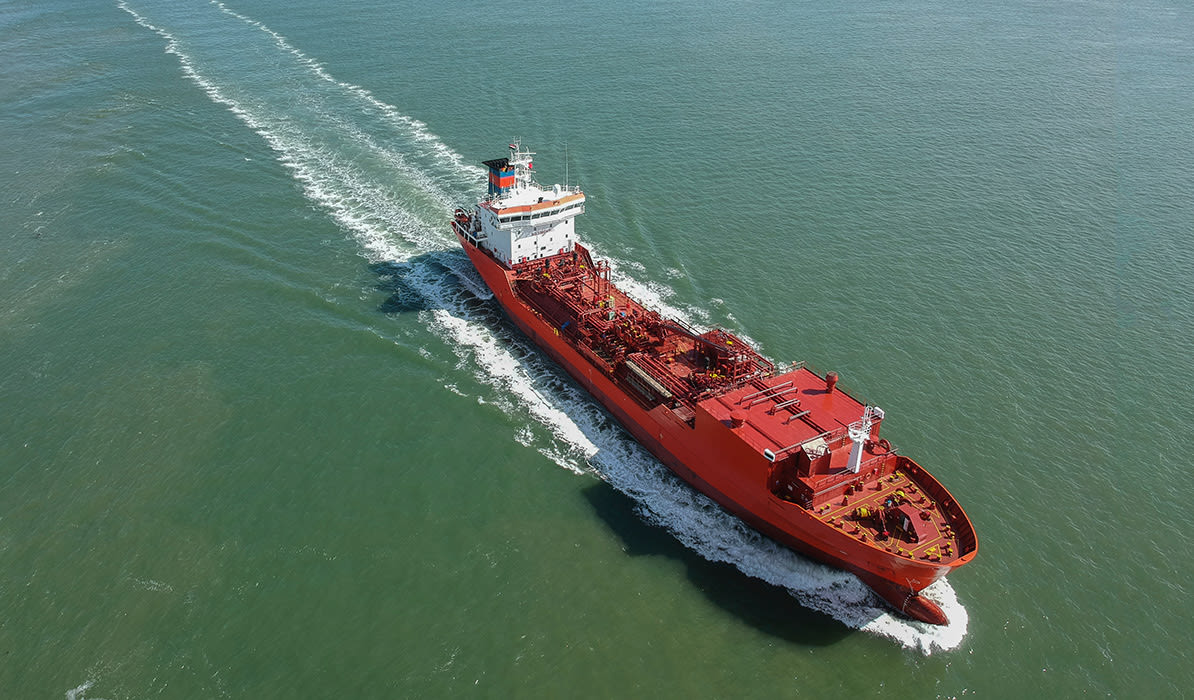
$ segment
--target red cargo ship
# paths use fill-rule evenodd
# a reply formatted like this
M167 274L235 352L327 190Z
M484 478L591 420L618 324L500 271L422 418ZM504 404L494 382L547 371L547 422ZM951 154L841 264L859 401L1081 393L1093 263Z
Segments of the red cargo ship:
M879 407L861 403L838 386L836 373L818 374L801 363L780 370L732 333L717 328L701 333L643 306L612 284L608 262L595 260L575 236L575 218L584 212L585 194L575 187L542 188L532 178L533 154L512 143L508 157L484 162L489 170L489 195L471 211L457 208L451 226L471 260L511 320L613 414L636 439L681 478L762 533L803 554L854 573L900 613L925 623L946 624L945 612L918 592L975 556L978 542L970 521L950 493L919 464L897 452L878 434L885 414Z

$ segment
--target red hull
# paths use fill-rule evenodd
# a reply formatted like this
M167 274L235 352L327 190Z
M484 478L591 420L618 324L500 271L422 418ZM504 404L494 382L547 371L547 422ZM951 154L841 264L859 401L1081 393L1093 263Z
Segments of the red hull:
M742 435L742 415L727 402L703 401L691 406L691 414L680 415L665 405L645 406L608 370L597 365L521 297L515 286L517 275L456 231L459 241L510 319L607 409L645 447L678 476L754 528L790 548L821 561L856 574L901 613L924 622L945 624L945 616L938 606L917 595L920 590L973 558L978 546L968 520L945 489L912 460L891 453L887 472L875 476L876 492L888 474L908 475L911 492L919 490L949 507L947 531L957 544L944 544L949 556L915 558L911 553L859 535L858 525L830 509L844 510L850 500L868 497L860 481L839 480L816 495L816 509L781 498L767 484L775 479L775 465ZM794 381L805 379L793 372Z

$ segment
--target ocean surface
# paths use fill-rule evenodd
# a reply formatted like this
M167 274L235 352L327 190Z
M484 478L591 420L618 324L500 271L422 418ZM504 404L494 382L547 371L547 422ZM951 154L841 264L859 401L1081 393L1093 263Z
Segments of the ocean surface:
M1180 697L1194 693L1190 425L1194 359L1194 8L1160 2L813 3L680 0L524 4L278 0L7 0L0 8L0 698L747 697ZM840 372L845 389L886 409L885 436L936 474L966 508L981 538L978 559L931 590L954 622L938 629L897 619L853 577L799 557L760 537L676 480L507 322L447 230L449 212L483 193L482 160L502 156L513 138L535 151L539 181L579 184L590 197L580 234L613 263L615 280L652 306L700 327L724 326L751 339L768 357Z

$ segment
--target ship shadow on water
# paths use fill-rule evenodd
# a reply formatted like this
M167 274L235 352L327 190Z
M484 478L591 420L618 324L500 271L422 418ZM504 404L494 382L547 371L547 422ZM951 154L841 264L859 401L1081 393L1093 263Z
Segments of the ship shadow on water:
M377 279L374 289L389 296L378 307L378 311L388 314L399 314L438 309L449 309L455 305L462 305L472 311L485 309L484 317L501 317L501 311L495 305L491 313L487 308L491 300L477 296L468 284L462 283L459 271L472 266L463 250L447 249L427 252L402 261L386 260L372 263L368 266ZM437 295L449 295L455 303L446 303L436 299Z
M732 564L709 561L686 547L662 526L647 522L638 514L635 501L603 480L584 488L583 494L595 512L622 542L629 556L664 556L684 564L690 582L714 604L764 633L795 644L824 646L834 644L854 631L826 614L804 607L786 590L743 573ZM501 311L495 300L477 297L460 275L471 266L463 250L431 251L404 261L379 261L369 266L377 278L376 290L389 296L377 307L384 314L404 314L462 304L473 312L469 319L487 326L499 341L510 346L517 363L526 366L526 348L532 347ZM563 384L575 385L563 369L546 360L551 373L543 390L552 395ZM603 422L595 428L603 430L622 427L602 408ZM452 279L429 294L425 291L429 274L438 280ZM449 305L436 298L442 292L454 300Z
M625 546L626 552L632 556L663 556L677 560L685 566L690 582L713 603L764 633L795 644L827 646L850 636L854 631L827 615L803 606L786 590L743 573L731 564L709 561L686 547L662 527L644 521L637 513L634 500L605 482L598 482L584 489L583 494L595 511Z
M383 261L370 264L370 269L377 277L376 290L389 296L377 307L382 313L393 314L416 312L429 309L431 305L427 297L417 289L410 279L412 272L421 261L416 258L405 262Z

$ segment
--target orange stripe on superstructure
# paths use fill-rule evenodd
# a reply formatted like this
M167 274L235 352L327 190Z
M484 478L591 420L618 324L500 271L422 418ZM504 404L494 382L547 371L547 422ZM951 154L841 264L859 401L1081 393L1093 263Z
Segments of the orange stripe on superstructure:
M499 215L525 213L548 209L575 201L584 197L584 193L575 193L556 200L540 202L530 205L502 208L487 207Z

